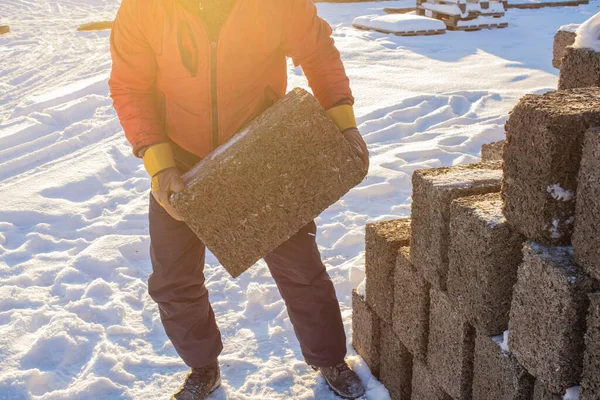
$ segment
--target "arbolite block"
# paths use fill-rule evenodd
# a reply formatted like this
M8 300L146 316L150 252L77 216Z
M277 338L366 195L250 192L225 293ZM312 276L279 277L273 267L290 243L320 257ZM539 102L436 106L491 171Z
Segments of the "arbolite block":
M600 399L600 293L594 293L589 296L590 304L587 320L587 332L585 338L586 348L584 358L583 378L581 384L582 387L581 400L595 400Z
M448 289L449 296L455 301L468 320L478 329L479 333L488 336L500 334L507 329L512 295L512 289L517 277L518 267L522 260L522 248L525 238L509 226L502 212L503 203L499 193L466 197L455 200L451 205L450 218L450 235Z
M585 320L589 302L587 295L598 287L598 283L587 276L573 261L572 247L560 247L544 246L529 242L523 247L524 260L519 268L517 284L515 284L509 322L509 347L520 363L552 393L563 393L568 388L578 383L581 375L584 344Z
M503 152L504 140L500 141L481 145L481 161L486 162L501 161L503 156Z
M473 387L473 399L516 400L530 400L533 393L535 379L519 364L514 356L506 349L501 347L503 341L502 336L494 338L478 333L476 341L475 352Z
M412 177L413 191L411 237L411 255L413 264L435 288L445 290L448 266L449 224L451 202L456 198L499 191L502 174L500 162L490 163L473 164L415 171Z
M429 370L445 392L452 396L456 400L471 400L471 392L473 372L473 361L475 341L475 330L453 306L445 293L432 288L431 294L430 327L427 355L427 363Z
M395 266L399 248L410 244L410 218L395 220L367 224L365 238L366 245L365 254L366 294L366 301L382 320L390 324L392 323L392 312L394 291L393 286Z
M366 362L374 376L379 377L380 355L380 320L366 303L364 297L358 294L356 290L352 290L352 307L353 311L352 318L352 326L353 330L352 339L352 344L356 351Z
M411 394L413 357L393 332L392 326L382 321L381 329L380 368L380 381L385 385L388 390L392 400L399 400L410 399Z
M564 400L562 395L555 394L549 391L545 386L540 380L536 380L535 382L533 395L532 400Z
M394 277L394 302L392 315L394 332L415 358L424 359L426 355L429 326L429 294L430 286L411 263L410 247L402 247L398 253Z
M561 68L561 62L567 47L572 45L575 41L576 35L576 31L579 26L578 24L571 24L560 27L554 37L552 65L556 68Z
M586 88L551 92L540 95L525 95L513 110L506 124L507 140L504 147L504 173L502 193L505 204L504 213L509 223L531 240L545 244L569 244L572 232L575 214L575 194L584 133L591 127L600 126L600 88Z
M412 390L412 395L411 400L452 400L452 398L440 388L438 384L432 376L425 363L420 361L415 360L413 367Z
M572 240L577 263L583 267L587 273L596 279L600 280L600 129L590 129L585 135L580 169L578 179L575 226Z
M561 62L558 89L560 90L577 88L594 87L600 86L600 53L594 50L586 48L567 47Z
M233 277L237 277L261 258L290 238L353 187L362 181L366 174L363 163L314 97L302 89L294 89L240 132L184 175L186 190L171 197L173 205L197 236L201 239Z

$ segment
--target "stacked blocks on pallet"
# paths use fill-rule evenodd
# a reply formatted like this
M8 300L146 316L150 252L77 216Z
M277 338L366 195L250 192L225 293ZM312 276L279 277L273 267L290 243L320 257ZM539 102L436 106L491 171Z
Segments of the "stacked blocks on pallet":
M576 24L561 26L554 37L553 50L553 54L552 65L556 68L561 68L561 63L567 47L571 46L575 42L576 34L576 29L580 26Z
M509 352L501 347L503 336L496 338L489 337L478 333L475 348L474 375L473 380L473 399L529 400L532 395L534 387L534 378L519 364L514 356Z
M431 294L430 325L427 361L428 367L443 390L452 396L456 400L466 400L471 399L471 390L473 371L473 357L475 341L475 329L469 324L448 299L447 295L440 291L432 289Z
M572 233L575 214L575 194L583 137L588 128L600 125L600 88L587 88L552 92L540 95L526 95L513 110L506 125L507 140L504 147L503 178L502 193L505 204L504 213L509 223L519 230L529 239L544 244L568 244Z
M352 320L352 330L353 328L352 342L353 346L365 361L374 375L379 377L380 353L380 320L373 311L367 304L363 296L359 295L355 289L352 293L352 307L353 311Z
M491 194L467 197L455 200L452 204L450 214L450 235L448 289L449 294L458 303L461 310L468 320L484 335L495 335L507 330L513 286L516 281L518 267L522 259L522 244L525 239L508 224L502 213L502 201L499 192Z
M193 231L197 234L232 276L236 277L296 233L363 179L366 174L364 164L315 98L303 89L294 89L230 140L227 144L218 149L185 174L186 190L171 197L173 205Z
M425 363L420 361L415 361L413 367L412 392L411 400L452 400L452 398L441 389L436 381L432 376Z
M413 263L424 275L427 280L436 288L445 290L448 265L450 203L456 198L499 191L502 173L500 163L483 163L417 171L412 175L413 189L411 254Z
M412 264L410 257L410 248L404 247L399 250L394 279L393 329L396 334L414 356L423 360L426 356L429 325L429 296L430 286Z
M585 339L586 347L584 358L584 370L581 384L582 388L582 395L581 400L595 400L600 399L600 292L589 295L590 303L589 313L587 321L587 331Z
M383 321L381 327L380 352L380 380L387 388L392 399L410 399L411 395L413 357L395 334L391 326Z
M593 277L600 280L600 226L598 222L600 218L600 129L590 129L585 135L584 144L578 181L576 209L576 223L572 240L574 245L576 261Z
M366 300L369 305L383 321L392 324L392 312L394 291L393 282L398 251L401 247L410 245L410 219L403 219L367 224L365 236L366 247L365 251L366 295Z
M571 386L578 384L582 370L582 358L584 347L585 320L589 302L587 295L598 287L598 283L591 279L575 265L571 247L554 247L528 243L523 248L524 260L518 271L518 279L514 289L509 328L509 347L523 366L539 380L553 393L562 393Z
M589 87L596 86L600 86L600 53L588 48L584 48L568 47L565 51L561 61L560 74L558 88L561 90L568 89Z

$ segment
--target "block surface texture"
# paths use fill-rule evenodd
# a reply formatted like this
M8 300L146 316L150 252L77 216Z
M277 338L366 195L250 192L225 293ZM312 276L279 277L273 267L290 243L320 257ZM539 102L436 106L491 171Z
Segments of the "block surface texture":
M519 269L517 282L514 289L509 326L509 347L523 366L553 393L562 393L568 388L578 383L581 375L584 344L585 320L589 302L588 295L597 288L597 283L587 276L579 267L575 266L571 247L550 247L529 242L523 247L524 260Z
M516 400L530 400L533 393L535 379L519 364L514 356L504 349L502 349L498 341L502 342L502 336L499 338L493 338L478 333L476 341L475 353L473 387L473 399Z
M575 195L584 133L590 128L600 124L600 88L587 88L550 92L540 95L525 95L511 113L505 127L507 135L507 140L504 147L504 173L502 193L505 204L504 213L509 223L519 230L530 240L545 244L569 244L573 228L575 212Z
M578 179L575 226L574 233L572 239L576 260L586 271L590 275L600 281L600 129L590 129L585 136L580 169Z
M561 62L559 82L558 86L559 90L600 86L600 54L592 49L569 47L565 51Z
M576 35L575 30L572 29L566 30L559 29L554 37L553 48L553 56L552 63L553 67L560 69L561 67L561 62L567 47L572 45L575 41Z
M413 367L412 390L412 400L452 400L452 398L440 388L438 384L432 376L425 363L421 361L415 361Z
M446 294L432 288L431 293L430 328L427 358L427 366L443 390L456 400L466 400L471 399L471 394L473 371L473 361L475 341L475 330L452 305Z
M516 281L518 267L522 260L522 245L525 239L508 224L502 212L503 203L499 192L490 194L466 197L455 200L451 205L450 230L451 243L449 253L448 293L471 323L483 334L488 336L500 334L507 329L513 288Z
M182 192L172 196L173 205L197 236L201 239L233 277L238 276L261 258L286 241L363 179L366 173L362 162L314 97L302 89L294 89L225 144L208 156L183 176L187 188Z
M394 273L399 247L410 245L410 218L367 224L365 236L366 301L382 320L390 324L392 323L392 312L394 291L393 287Z
M534 389L533 400L563 400L563 395L555 394L549 391L541 381L537 380L536 379Z
M503 152L504 140L500 141L481 145L481 158L482 162L486 162L501 161L503 156Z
M394 332L410 352L417 358L424 360L426 355L429 326L429 294L430 286L427 282L411 263L410 247L404 247L399 250L394 277L394 291L393 326Z
M585 338L586 348L584 358L584 365L583 376L581 384L582 387L581 400L595 400L600 399L600 292L590 294L590 305L587 320L587 332Z
M410 399L411 394L413 357L403 345L393 331L392 326L382 321L381 332L381 341L380 380L387 388L392 400L399 400Z
M413 264L435 288L445 290L448 266L449 224L450 204L456 198L499 191L502 173L500 162L490 163L473 164L415 171L412 177L413 189L411 238L411 255Z
M353 330L352 339L352 345L360 356L364 359L374 376L379 377L380 353L380 320L370 308L365 301L364 297L360 295L353 289L352 296L352 307L353 311L352 318L352 326Z

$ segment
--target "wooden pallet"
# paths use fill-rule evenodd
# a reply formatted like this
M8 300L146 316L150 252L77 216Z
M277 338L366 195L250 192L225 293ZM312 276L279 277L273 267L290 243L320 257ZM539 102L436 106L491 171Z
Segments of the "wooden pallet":
M575 1L555 2L534 3L522 4L512 4L508 3L506 7L508 9L536 9L548 7L573 7L581 5L589 4L589 0L573 0Z
M388 13L389 14L405 14L416 10L417 9L413 7L411 8L384 8L384 12Z
M361 30L369 31L373 31L386 34L393 34L397 36L429 36L443 34L447 31L445 29L437 30L424 30L412 31L396 32L379 29L371 28L355 24L353 24L353 28L354 27Z
M10 27L8 26L0 26L0 35L2 35L10 32Z
M470 26L456 26L448 25L447 23L447 29L453 31L479 31L483 29L487 29L504 28L508 27L508 23L506 22L507 23L489 24L482 24Z

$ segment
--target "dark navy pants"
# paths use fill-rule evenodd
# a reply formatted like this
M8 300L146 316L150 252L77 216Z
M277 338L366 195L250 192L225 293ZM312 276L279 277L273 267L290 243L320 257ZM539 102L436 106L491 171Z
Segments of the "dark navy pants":
M216 360L223 348L221 337L205 284L204 270L205 247L185 223L174 220L150 195L149 219L150 225L152 272L148 282L150 295L159 306L160 314L166 333L184 362L191 367L202 367ZM321 260L315 239L316 225L311 222L290 239L264 258L286 304L288 313L307 363L316 366L332 366L343 360L346 354L346 339L339 306L334 287L324 265Z

